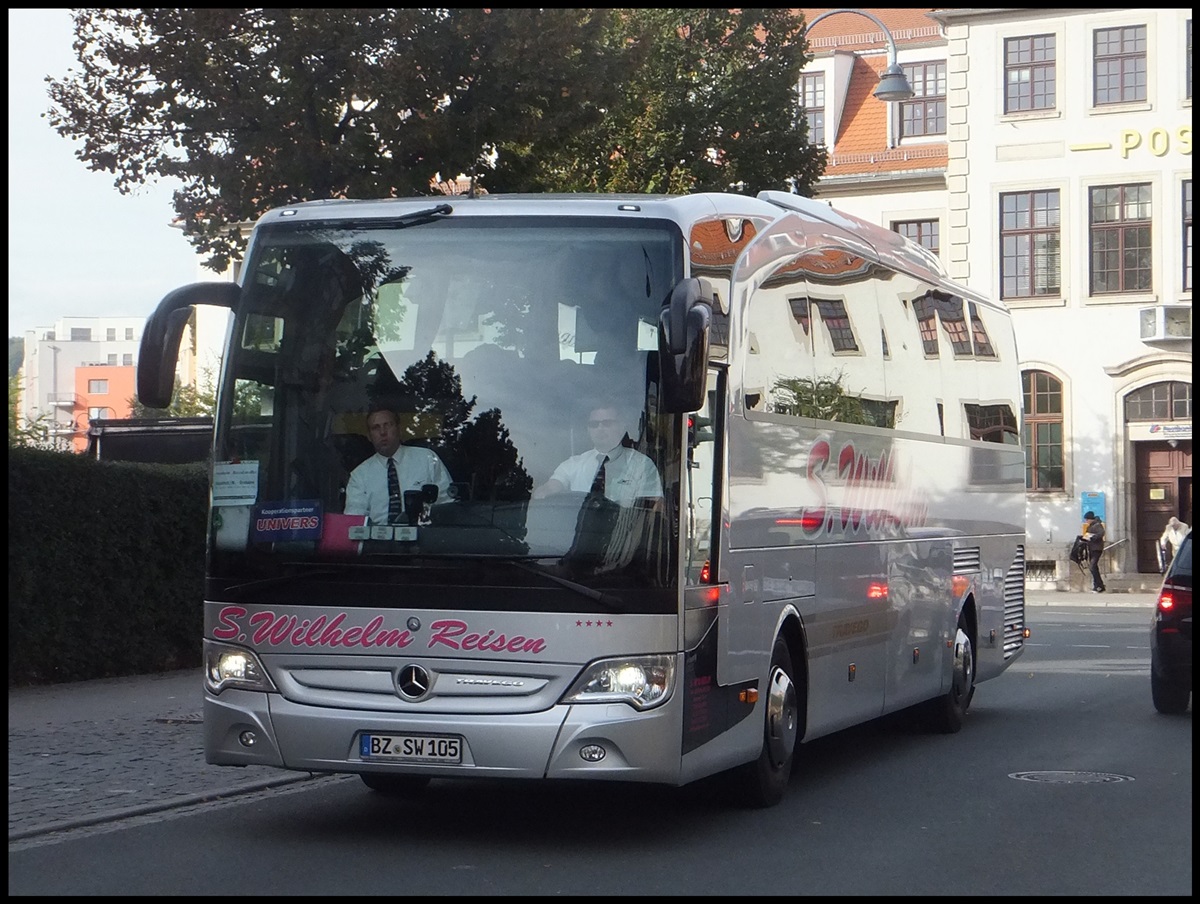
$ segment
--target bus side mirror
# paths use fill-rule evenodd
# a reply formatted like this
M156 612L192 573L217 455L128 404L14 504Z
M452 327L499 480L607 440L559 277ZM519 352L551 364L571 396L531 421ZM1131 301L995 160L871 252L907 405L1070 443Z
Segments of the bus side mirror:
M173 395L180 340L195 304L205 304L235 308L241 295L238 284L226 282L206 282L192 284L172 291L165 296L147 320L140 343L136 377L138 397L142 404L150 408L164 409L169 407Z
M660 312L658 331L659 361L665 411L679 413L696 411L703 405L709 353L709 326L711 318L712 289L706 281L690 277L677 284Z

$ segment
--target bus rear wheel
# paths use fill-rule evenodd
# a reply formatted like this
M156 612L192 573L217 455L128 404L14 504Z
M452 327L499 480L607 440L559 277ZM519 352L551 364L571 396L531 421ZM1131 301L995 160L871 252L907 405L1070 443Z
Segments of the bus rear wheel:
M361 773L360 777L363 783L372 790L389 796L407 799L415 799L421 796L428 786L431 780L429 776L409 775L394 775L374 773Z
M799 696L793 675L793 664L788 645L784 638L780 637L775 640L766 689L763 744L758 757L753 761L733 770L730 776L738 802L746 806L761 808L773 806L783 799L790 777L799 731Z

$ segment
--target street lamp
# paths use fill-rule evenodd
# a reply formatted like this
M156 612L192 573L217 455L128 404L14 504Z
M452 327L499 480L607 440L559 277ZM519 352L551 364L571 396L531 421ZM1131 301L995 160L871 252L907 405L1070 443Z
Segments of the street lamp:
M914 92L897 61L897 49L891 32L883 22L872 14L859 9L841 8L827 11L817 16L806 25L806 34L821 20L837 13L854 13L868 18L880 28L886 39L888 47L886 67L879 77L879 83L873 95L884 102L898 102L910 99Z

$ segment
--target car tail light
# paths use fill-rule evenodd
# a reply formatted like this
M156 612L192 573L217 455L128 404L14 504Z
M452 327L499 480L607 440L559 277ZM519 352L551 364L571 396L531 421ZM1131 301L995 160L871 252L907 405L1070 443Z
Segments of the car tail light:
M1157 602L1157 609L1160 613L1169 614L1179 617L1187 617L1191 615L1192 592L1190 587L1172 583L1163 585L1160 591Z

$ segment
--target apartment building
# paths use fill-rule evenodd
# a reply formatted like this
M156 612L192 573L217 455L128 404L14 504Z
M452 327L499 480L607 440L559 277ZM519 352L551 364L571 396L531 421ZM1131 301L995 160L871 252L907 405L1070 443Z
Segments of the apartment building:
M826 145L830 162L816 195L864 218L902 232L936 253L954 278L1007 304L1013 312L1024 385L1023 439L1027 455L1027 570L1030 585L1050 588L1079 583L1066 556L1084 511L1093 509L1107 520L1111 547L1103 566L1135 587L1138 576L1158 573L1154 544L1171 514L1192 523L1191 398L1192 185L1191 181L1192 17L1190 9L990 9L806 9L813 56L798 85L814 139ZM915 93L910 99L888 104L872 96L892 51Z
M129 417L135 390L136 357L144 323L141 318L119 317L63 317L52 326L26 331L24 338L24 359L20 373L19 417L27 424L44 424L50 444L62 450L82 453L87 448L87 429L91 418Z

